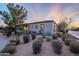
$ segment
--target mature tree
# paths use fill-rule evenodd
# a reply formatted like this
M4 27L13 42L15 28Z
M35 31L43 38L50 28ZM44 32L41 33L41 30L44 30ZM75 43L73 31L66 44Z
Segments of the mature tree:
M26 18L27 14L27 10L26 12L25 8L22 8L24 7L17 4L10 3L6 5L8 6L7 7L9 11L9 13L5 11L0 11L0 15L4 16L3 17L2 19L3 19L5 23L9 26L11 26L15 28L15 34L16 32L16 26L21 23L23 23L24 18Z
M16 25L20 24L21 22L22 24L24 19L27 15L27 10L26 12L25 8L22 8L24 7L17 4L16 5L12 3L9 4L7 4L8 9L12 18L12 21L15 28L15 33L16 31Z

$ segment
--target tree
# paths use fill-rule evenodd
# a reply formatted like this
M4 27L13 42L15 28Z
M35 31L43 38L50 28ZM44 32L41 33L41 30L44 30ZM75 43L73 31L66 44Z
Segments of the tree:
M58 26L58 31L60 32L64 32L67 25L67 23L63 21L64 22L59 23Z
M26 12L25 8L22 8L24 7L17 4L16 5L12 3L9 4L7 4L7 6L9 10L10 14L12 18L13 25L15 28L15 34L16 32L16 25L21 24L19 23L23 23L23 19L27 16L27 10Z
M23 23L24 18L27 16L27 10L26 12L25 8L22 8L24 7L17 4L10 3L6 5L8 6L7 7L9 11L9 13L5 11L0 11L0 15L4 16L3 17L2 19L3 19L5 23L9 26L14 27L15 31L16 34L16 26L21 23Z

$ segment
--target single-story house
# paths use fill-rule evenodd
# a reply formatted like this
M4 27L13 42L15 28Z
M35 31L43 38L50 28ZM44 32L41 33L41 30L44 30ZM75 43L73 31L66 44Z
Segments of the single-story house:
M52 20L48 20L46 21L42 21L36 22L28 23L28 30L30 33L35 32L37 33L35 34L42 35L48 35L46 36L51 35L53 35L56 31L57 33L57 24Z
M44 35L48 36L52 35L57 32L57 24L52 20L48 20L46 21L42 21L29 23L25 24L27 23L23 24L21 24L21 28L22 28L26 31L31 32L29 33L36 32L37 35Z

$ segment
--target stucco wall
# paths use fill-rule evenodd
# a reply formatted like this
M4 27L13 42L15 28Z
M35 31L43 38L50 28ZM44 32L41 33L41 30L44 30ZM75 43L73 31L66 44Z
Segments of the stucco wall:
M42 22L38 23L29 24L29 31L33 32L34 30L37 34L44 35L52 35L53 34L55 30L55 25L54 27L55 23L51 22L43 22L41 23ZM40 27L42 24L44 29L42 30L40 30ZM36 25L37 28L35 28Z

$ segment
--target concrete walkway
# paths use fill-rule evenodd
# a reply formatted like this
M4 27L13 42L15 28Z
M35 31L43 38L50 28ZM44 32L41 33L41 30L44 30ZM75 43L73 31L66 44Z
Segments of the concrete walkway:
M69 46L66 46L60 38L59 39L62 43L63 47L62 52L60 55L55 54L51 45L51 41L49 42L48 43L45 39L42 46L42 48L41 53L36 56L74 56L76 55L72 53L69 51ZM30 41L30 42L26 44L22 44L18 45L16 49L16 53L13 54L13 56L35 56L33 53L32 48L32 43L36 40L34 40Z

